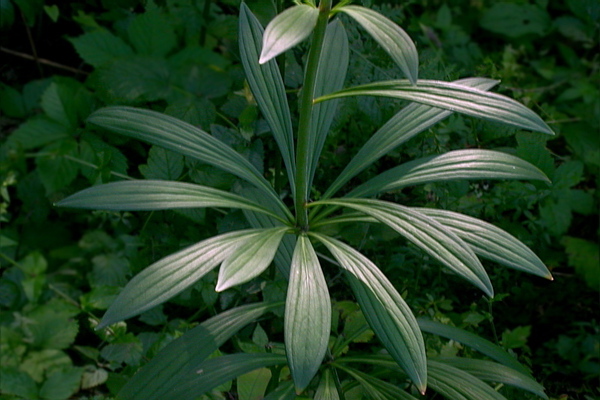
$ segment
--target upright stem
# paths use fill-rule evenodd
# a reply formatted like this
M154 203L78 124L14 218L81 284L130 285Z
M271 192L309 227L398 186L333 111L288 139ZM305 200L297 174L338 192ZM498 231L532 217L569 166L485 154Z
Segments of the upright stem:
M321 53L330 10L331 10L331 0L321 0L319 7L319 15L316 26L313 32L313 37L309 54L306 66L304 83L300 101L300 112L297 142L296 165L297 165L296 174L295 206L296 216L299 228L305 231L308 230L308 214L306 206L308 202L309 160L310 131L312 115L316 76L318 68L318 64Z

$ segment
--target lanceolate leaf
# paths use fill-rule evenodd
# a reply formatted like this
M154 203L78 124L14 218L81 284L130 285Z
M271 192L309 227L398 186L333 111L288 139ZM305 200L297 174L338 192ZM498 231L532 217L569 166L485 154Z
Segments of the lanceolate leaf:
M173 297L190 286L232 254L236 248L244 243L257 237L263 231L258 229L230 232L205 240L162 259L146 268L132 279L125 287L107 311L98 327L101 328L141 313Z
M184 377L194 373L198 370L197 366L215 351L240 329L269 311L282 306L284 303L255 303L228 310L205 321L198 326L188 331L181 337L171 342L164 348L147 364L131 378L119 392L119 398L125 400L159 400L176 399L168 395L181 384Z
M196 366L195 371L190 371L183 376L179 385L170 392L168 399L174 400L187 399L195 399L217 387L239 376L260 368L286 364L286 360L285 356L271 353L259 353L250 354L238 353L209 359Z
M345 168L322 198L329 198L348 181L387 153L416 135L451 115L452 111L445 110L421 104L412 104L405 107L380 128L365 144ZM495 86L499 81L482 78L468 78L454 82L483 90L488 90Z
M431 388L446 397L452 400L506 400L506 398L482 381L467 373L458 369L445 364L429 360L428 364L429 376L429 380Z
M258 61L263 38L263 28L243 1L240 8L239 33L240 53L241 59L247 79L255 99L271 129L281 152L292 188L294 188L295 170L294 140L291 119L284 84L276 61L272 60L261 65Z
M422 336L415 318L410 309L383 273L367 258L351 247L335 239L318 234L313 235L324 244L343 268L348 272L347 277L365 316L371 327L393 358L405 371L422 393L427 386L425 348Z
M142 211L168 209L206 207L240 208L262 213L281 220L279 216L271 211L255 203L240 196L227 192L209 187L188 183L157 180L140 180L115 182L88 188L72 195L58 202L57 206L91 209L126 211Z
M475 253L482 257L486 258L515 269L523 271L549 279L553 279L551 273L535 253L513 236L493 225L475 218L458 213L442 210L420 208L416 210L434 219L443 225L449 228L468 244L472 247Z
M263 400L293 400L297 398L295 391L294 384L290 381L283 381L277 388L266 395Z
M229 172L246 180L262 190L274 199L287 216L292 218L286 206L281 202L271 186L268 182L251 163L231 148L214 137L199 129L180 120L157 112L129 107L115 106L98 110L89 117L88 121L117 133L148 142L194 158Z
M359 383L372 399L393 400L418 400L416 398L398 387L398 386L384 381L362 372L356 369L347 367L342 364L334 364L334 365L350 375Z
M261 274L270 264L274 257L283 236L289 228L285 227L279 227L261 231L253 240L246 242L238 247L222 264L220 268L217 285L215 290L220 292L229 288L246 282Z
M337 19L328 25L325 35L323 47L318 65L315 87L315 97L334 92L340 90L343 86L347 71L349 59L349 46L345 29L340 21ZM312 116L312 123L310 127L309 139L311 143L309 153L313 155L309 160L309 175L310 181L308 187L312 187L312 182L320 156L338 105L338 99L333 101L318 104L313 107Z
M350 193L348 197L367 197L378 193L396 190L406 186L421 184L430 182L461 179L529 179L549 181L545 174L533 165L517 157L501 152L478 149L467 149L448 152L444 154L426 157L408 162L384 172L361 185Z
M319 385L314 396L314 400L340 400L337 387L336 387L332 373L330 368L326 368L320 378Z
M316 24L319 13L318 9L309 5L301 4L289 8L278 15L268 24L265 31L262 49L259 62L262 64L293 47L308 37L314 28Z
M452 366L470 374L477 378L482 380L496 383L500 383L529 391L545 399L549 399L544 392L544 388L530 377L503 365L489 361L476 359L470 359L459 357L442 357L434 359L435 361Z
M285 318L285 340L287 359L297 392L301 392L307 387L319 368L326 352L329 339L331 324L331 304L326 282L316 254L309 239L306 235L300 235L297 241L292 260L286 301Z
M459 83L425 80L418 81L417 85L412 85L409 81L403 80L377 82L345 89L341 91L315 99L318 102L343 97L364 95L389 97L407 100L457 112L472 116L544 133L553 134L552 130L539 116L529 109L516 101L505 96L470 87Z
M409 80L413 84L417 83L418 73L418 54L415 46L413 42L404 30L387 18L375 11L359 6L344 6L338 9L347 14L359 23L384 49L389 54Z
M449 229L445 227L433 219L407 207L393 203L371 199L344 199L319 200L312 205L328 204L351 208L373 217L392 228L463 278L467 280L482 290L489 296L493 297L493 289L488 276L482 265L468 245Z
M421 330L430 333L450 339L468 346L497 361L504 365L513 369L525 375L529 375L528 370L523 366L512 356L499 346L479 336L459 328L451 326L427 319L422 318L418 318L418 323Z

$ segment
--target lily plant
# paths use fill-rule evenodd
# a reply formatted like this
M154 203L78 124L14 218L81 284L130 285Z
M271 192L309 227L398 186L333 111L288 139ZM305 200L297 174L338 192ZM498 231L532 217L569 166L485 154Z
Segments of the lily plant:
M356 249L330 234L332 226L349 226L367 221L387 225L442 265L492 298L495 292L479 257L551 280L550 272L534 253L512 235L484 221L450 211L412 207L376 198L381 194L414 185L458 179L519 179L549 181L537 167L505 152L476 149L457 150L400 164L349 190L348 182L390 151L454 113L511 125L523 129L550 134L554 133L538 115L513 99L488 91L499 83L488 78L468 78L450 82L418 79L418 54L414 43L401 27L377 12L343 1L333 7L331 0L322 0L317 6L313 0L297 4L279 14L264 28L243 2L239 14L239 40L241 60L251 92L281 152L293 206L289 208L271 183L243 156L204 130L158 112L123 106L106 107L93 112L88 123L185 155L233 174L246 183L235 193L187 182L154 180L125 180L91 187L59 201L58 206L123 211L141 211L204 207L243 209L249 228L220 234L181 250L150 265L131 280L108 309L97 328L101 329L140 314L174 297L220 265L215 291L219 292L252 280L264 272L273 262L288 281L284 318L285 353L235 354L207 358L242 327L282 304L262 303L234 308L207 320L167 346L126 384L118 396L125 399L193 399L240 375L262 367L289 366L291 381L278 373L272 376L267 399L292 399L304 392L318 399L342 399L351 386L341 385L340 374L360 385L371 399L415 399L429 387L451 399L504 399L484 380L516 386L546 398L542 387L531 378L529 372L498 346L464 331L429 320L417 319L401 295L376 265ZM309 197L324 144L342 98L352 96L380 96L409 101L370 138L316 200ZM330 339L332 308L328 286L317 250L341 269L369 325L385 350L385 354L349 358ZM376 82L344 89L349 57L349 44L340 13L359 25L390 55L403 79ZM276 57L310 37L310 47L304 66L304 82L299 94L296 127ZM475 359L427 359L422 331L439 335L473 346L495 362ZM412 383L412 392L359 371L366 364L387 368Z

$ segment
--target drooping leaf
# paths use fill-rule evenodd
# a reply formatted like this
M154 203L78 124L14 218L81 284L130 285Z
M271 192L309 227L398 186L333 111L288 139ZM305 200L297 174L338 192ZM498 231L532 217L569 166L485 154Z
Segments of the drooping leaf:
M172 397L168 397L172 390L180 385L185 376L192 375L198 370L197 366L202 362L240 329L265 313L283 305L283 303L255 303L231 309L217 315L205 321L198 326L188 331L184 335L170 343L164 348L147 364L126 383L119 393L119 397L125 400L160 400L175 399Z
M489 259L512 268L534 274L548 279L552 279L551 273L535 253L513 236L489 223L458 213L443 210L419 208L418 211L434 219L450 229L471 246L475 253L482 257Z
M114 182L88 188L74 194L58 202L56 206L92 209L127 211L143 211L169 209L207 207L226 207L247 209L265 214L280 219L278 215L253 202L235 194L205 186L182 182L155 180L135 180Z
M410 378L416 384L420 391L424 392L427 385L427 380L425 348L422 336L413 313L393 286L381 271L367 258L351 247L335 239L318 234L314 234L328 249L343 268L348 272L347 277L364 314L371 327L395 361L404 369Z
M435 361L455 367L470 374L479 379L486 381L504 384L526 390L548 400L548 396L544 392L544 387L530 377L513 369L500 364L489 361L476 359L471 359L459 357L441 357L435 359Z
M293 47L308 37L316 25L319 13L318 9L306 4L300 4L287 9L273 19L267 26L264 34L262 50L260 56L259 63L263 64L280 54Z
M506 400L506 398L482 381L464 371L436 361L428 360L428 366L430 387L444 396L452 400Z
M386 171L366 182L351 192L347 197L367 197L378 193L396 190L408 186L440 181L463 179L528 179L549 181L545 174L533 165L519 158L506 153L480 149L466 149L447 152L443 154L426 157L408 162Z
M255 17L243 2L240 8L239 32L240 54L248 82L255 98L272 131L281 152L290 182L292 188L294 188L295 170L294 140L290 113L284 85L279 69L275 59L259 65L259 56L263 38L263 28Z
M222 264L219 273L217 285L215 290L219 292L229 288L249 281L260 274L269 266L275 255L283 236L289 228L285 227L278 227L280 228L265 229L251 241L249 241L237 248Z
M358 22L379 44L392 58L413 85L416 84L418 77L418 54L415 45L406 32L393 22L376 11L359 6L354 6L353 5L340 7L339 10L347 14Z
M291 217L289 210L281 201L268 182L256 169L251 163L235 151L212 136L201 130L184 122L157 112L129 107L107 107L94 112L87 121L115 132L151 143L194 158L224 170L242 178L253 184L270 196L273 200L286 215Z
M451 115L452 111L445 110L421 104L410 104L395 115L370 138L347 165L324 195L323 198L329 198L347 182L377 160L401 144ZM499 81L483 78L468 78L454 82L487 91L496 85Z
M340 90L343 86L348 68L349 56L349 45L345 29L341 22L337 19L328 25L325 34L323 46L317 69L314 96L317 97ZM309 188L311 187L319 159L333 119L337 110L338 100L317 104L312 109L312 121L309 134L309 154L313 155L309 159Z
M397 98L424 104L492 121L509 124L516 127L549 134L554 133L551 129L539 116L529 109L516 101L505 96L470 87L461 83L426 80L419 80L415 86L406 80L395 80L393 81L377 82L353 87L314 99L317 103L323 101L342 97L367 95Z
M493 288L486 272L474 253L466 243L450 230L431 218L408 207L389 202L371 199L345 199L337 199L323 200L312 203L311 205L328 204L351 208L370 216L389 226L437 260L460 276L485 292L488 296L493 297Z
M284 320L286 353L291 374L294 380L297 392L304 390L309 384L319 368L327 350L331 324L331 305L327 285L316 254L310 241L305 234L298 237L291 265Z
M173 297L190 286L232 254L237 247L259 235L262 230L244 230L226 233L207 239L164 258L151 265L135 276L125 287L105 314L97 328L99 329L119 321L141 313Z

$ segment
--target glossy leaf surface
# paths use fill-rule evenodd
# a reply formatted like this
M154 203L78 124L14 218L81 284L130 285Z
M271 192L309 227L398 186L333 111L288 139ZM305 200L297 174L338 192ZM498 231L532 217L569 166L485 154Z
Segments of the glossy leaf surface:
M445 364L429 360L428 365L430 385L432 389L448 398L452 400L506 400L506 398L482 381L463 371Z

